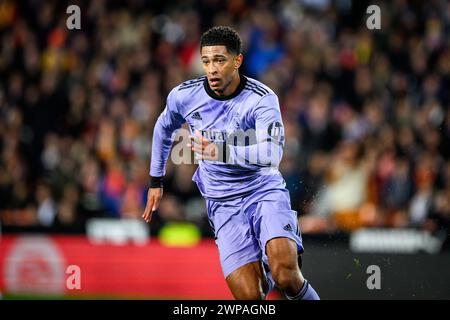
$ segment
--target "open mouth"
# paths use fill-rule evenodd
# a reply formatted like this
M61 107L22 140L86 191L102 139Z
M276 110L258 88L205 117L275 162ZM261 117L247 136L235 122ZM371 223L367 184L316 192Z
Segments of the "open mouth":
M215 87L213 86L217 86L220 82L220 79L218 78L212 78L210 79L209 80L210 86Z

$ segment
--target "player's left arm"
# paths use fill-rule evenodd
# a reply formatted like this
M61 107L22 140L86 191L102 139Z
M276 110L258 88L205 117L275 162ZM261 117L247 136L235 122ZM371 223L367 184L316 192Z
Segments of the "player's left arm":
M230 161L235 160L239 165L242 161L263 166L278 167L282 159L285 140L285 136L283 123L278 99L275 94L270 94L261 98L250 115L254 120L255 126L256 144L252 144L243 147L239 146L232 146L230 157Z
M247 130L244 135L248 142L243 145L234 145L233 141L229 141L227 149L227 162L233 164L243 167L250 165L255 165L263 167L278 167L283 155L284 139L284 129L278 100L276 94L270 94L261 98L252 110L248 116L254 123L255 130Z
M196 153L197 159L206 160L220 161L245 167L249 165L257 165L263 167L277 167L282 159L284 142L284 129L277 97L272 93L260 99L260 100L248 116L254 121L255 130L248 130L241 135L237 140L252 142L242 145L234 145L234 139L229 139L225 145L211 143L198 132L193 138L192 150Z

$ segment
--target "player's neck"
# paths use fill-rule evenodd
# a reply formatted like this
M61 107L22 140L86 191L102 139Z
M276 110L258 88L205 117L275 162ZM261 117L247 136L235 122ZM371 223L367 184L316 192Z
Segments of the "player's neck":
M214 91L215 94L221 97L227 97L232 95L237 89L240 83L241 79L239 73L236 73L229 85L225 88L225 90L218 92L219 91Z
M208 95L212 98L218 100L227 100L232 99L240 94L244 89L247 81L246 77L238 73L235 78L232 79L228 86L226 86L225 90L218 92L212 90L209 85L206 78L204 82L204 87Z

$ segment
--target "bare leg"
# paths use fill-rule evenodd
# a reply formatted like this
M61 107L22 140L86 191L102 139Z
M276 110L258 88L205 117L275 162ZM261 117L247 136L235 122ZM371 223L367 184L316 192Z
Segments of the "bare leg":
M269 266L276 284L282 290L288 295L293 296L299 292L305 281L298 265L298 256L296 243L291 239L284 237L271 239L267 244L266 248L269 264Z
M261 262L257 261L245 265L232 272L226 279L226 281L235 299L240 300L261 300L265 299L265 293L267 288L267 284Z

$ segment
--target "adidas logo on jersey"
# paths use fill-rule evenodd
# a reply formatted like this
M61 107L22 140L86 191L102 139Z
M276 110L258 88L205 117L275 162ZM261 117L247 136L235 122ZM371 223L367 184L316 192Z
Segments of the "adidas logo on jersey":
M293 231L293 230L290 224L285 225L283 228L285 231Z
M195 112L191 117L193 119L198 120L202 120L202 118L199 112Z

